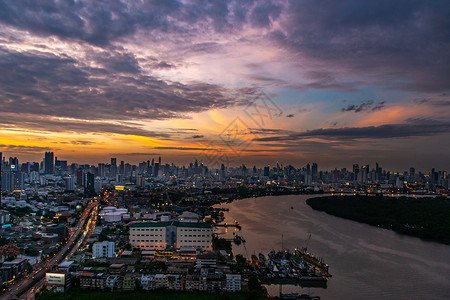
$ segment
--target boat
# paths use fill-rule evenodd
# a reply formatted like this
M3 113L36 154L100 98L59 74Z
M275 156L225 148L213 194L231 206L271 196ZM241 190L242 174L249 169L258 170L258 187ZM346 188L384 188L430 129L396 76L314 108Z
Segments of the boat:
M266 257L263 255L265 254L259 253L258 258L259 256L259 259L260 265L265 266L266 264Z
M259 265L259 261L257 256L253 254L252 256L251 254L252 263L256 265Z
M280 293L280 298L283 299L296 299L300 296L299 295L298 293L292 293L286 294Z
M333 276L329 273L329 267L326 263L325 264L321 258L317 258L312 254L308 253L305 248L301 251L297 249L296 248L294 254L301 257L306 261L312 264L321 270L325 275L325 276L329 277Z
M239 235L235 235L234 239L234 243L237 245L241 245L239 244L244 243L247 242L240 236Z
M303 294L299 295L298 293L292 293L286 294L280 293L280 298L283 299L291 299L304 300L302 299L309 300L320 300L320 296L311 296L307 294Z

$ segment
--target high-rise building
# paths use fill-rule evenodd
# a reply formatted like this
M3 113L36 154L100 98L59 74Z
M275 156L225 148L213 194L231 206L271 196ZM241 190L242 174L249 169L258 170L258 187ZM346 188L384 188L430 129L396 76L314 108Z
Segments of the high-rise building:
M103 163L99 163L98 166L98 176L103 177L105 177L106 167L107 166Z
M110 178L114 178L116 176L117 172L117 158L111 158L111 163L109 176Z
M95 193L95 185L94 187L95 181L95 177L93 173L87 172L85 175L84 187L85 191L85 195L89 196L93 196Z
M80 168L78 168L76 172L76 175L77 181L76 181L78 186L80 187L84 186L84 181L83 170Z
M270 166L266 166L264 167L264 171L263 175L267 177L269 177L270 173Z
M124 175L125 170L125 166L124 161L121 161L119 168L119 174Z
M96 177L94 183L94 189L96 194L100 194L102 190L102 184L103 186L102 179L100 177Z
M10 157L9 159L10 171L18 171L19 169L19 163L17 157Z
M312 174L312 179L314 182L317 181L318 177L318 165L317 163L313 163L312 166L311 170Z
M359 166L358 164L354 164L353 167L353 179L354 181L358 181L359 171Z
M65 178L66 186L66 191L74 191L75 189L75 181L73 177L67 177Z
M55 162L54 165L56 170L65 171L67 171L67 161L63 160L58 160L56 156L55 158Z
M47 174L53 174L54 170L54 153L52 152L45 152L44 163L44 173Z
M409 173L410 179L410 181L414 181L415 179L415 168L411 167L410 170L410 175Z
M153 177L157 177L158 175L159 170L159 166L160 166L158 162L155 162L154 167Z
M11 170L4 175L6 175L4 179L4 184L6 192L11 192L15 190L23 190L24 178L23 173L19 171L13 171Z

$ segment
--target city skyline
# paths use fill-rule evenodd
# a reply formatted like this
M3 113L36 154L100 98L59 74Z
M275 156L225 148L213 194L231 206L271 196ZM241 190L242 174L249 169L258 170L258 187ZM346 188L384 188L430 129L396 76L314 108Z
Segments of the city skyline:
M165 165L172 166L179 168L194 166L201 166L207 168L212 172L216 169L227 168L236 169L244 167L249 170L256 168L261 171L268 167L272 170L290 168L310 170L315 168L316 172L321 171L327 172L339 170L345 170L349 172L355 172L355 167L359 170L364 167L369 171L378 170L395 174L400 174L413 172L413 174L430 174L430 172L442 172L446 177L448 169L437 167L431 167L428 169L420 169L413 165L404 169L394 169L386 168L383 164L378 162L372 163L361 161L356 161L347 166L341 167L334 166L330 168L321 166L316 161L307 161L302 164L294 165L280 161L258 165L254 164L250 165L243 162L213 160L209 166L205 161L195 159L184 163L178 164L172 161L163 161L162 155L149 156L148 159L139 161L130 161L116 157L112 157L106 158L100 161L90 163L74 161L70 161L60 157L55 152L45 152L41 158L34 161L25 161L13 155L8 157L0 151L0 167L2 162L9 165L14 165L14 171L20 171L24 164L28 164L28 169L32 168L43 174L53 174L57 166L62 171L61 166L65 170L70 168L71 165L80 166L87 166L97 168L108 166L121 167L125 165L132 167L139 167L144 163L152 167L158 164L158 168ZM10 171L9 168L2 171ZM37 164L37 168L33 166Z
M296 166L316 162L325 169L350 167L355 163L373 165L377 162L390 170L407 170L411 167L425 171L450 169L449 72L450 58L449 3L445 1L382 1L372 2L358 1L332 2L282 1L142 2L130 3L120 0L112 2L49 2L0 1L0 85L0 150L4 157L18 157L20 161L41 161L43 153L51 151L63 160L90 164L109 161L111 156L134 164L159 156L176 164L187 164L197 159L207 165L222 160L250 166L274 165L278 161Z

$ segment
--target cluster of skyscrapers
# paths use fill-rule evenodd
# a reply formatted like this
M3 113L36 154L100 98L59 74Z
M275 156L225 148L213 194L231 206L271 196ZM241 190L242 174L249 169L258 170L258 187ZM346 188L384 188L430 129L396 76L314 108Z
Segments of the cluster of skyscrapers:
M222 164L220 168L212 169L196 160L187 166L177 166L173 164L162 164L161 158L144 161L135 166L120 160L119 165L116 158L111 158L109 163L100 163L96 166L87 164L68 163L55 157L53 152L45 152L43 160L39 162L30 162L20 163L17 157L4 158L0 151L1 183L1 191L4 195L16 191L23 191L30 187L43 186L50 186L67 191L81 193L85 196L91 196L102 191L102 187L129 184L144 188L150 186L156 182L173 186L208 187L227 185L232 181L251 184L265 183L273 181L297 185L316 186L328 184L348 182L356 184L383 184L401 188L406 184L423 185L426 189L448 188L450 184L450 178L446 171L437 171L433 169L428 173L416 172L415 167L403 172L392 172L382 169L378 163L371 169L369 165L362 165L354 164L350 171L346 168L323 171L319 170L317 163L308 164L300 169L290 165L284 166L278 162L275 166L256 167L250 168L243 164L237 167L228 167Z

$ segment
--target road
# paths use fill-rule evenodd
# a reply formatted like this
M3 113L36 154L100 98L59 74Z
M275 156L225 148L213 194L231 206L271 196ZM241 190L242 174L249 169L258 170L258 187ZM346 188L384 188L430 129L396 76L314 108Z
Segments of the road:
M45 273L52 270L52 268L58 265L68 253L73 254L76 250L72 252L70 251L74 249L78 249L80 241L82 243L88 232L92 230L92 223L95 228L95 222L93 216L96 216L98 208L99 201L93 199L85 209L77 225L75 232L73 232L66 243L55 256L35 270L34 273L27 276L10 287L8 291L0 296L0 299L19 299L18 296L24 294L24 300L32 291L33 287L38 286L45 280ZM76 243L77 238L81 235L81 236L78 242ZM91 216L87 222L89 216Z

